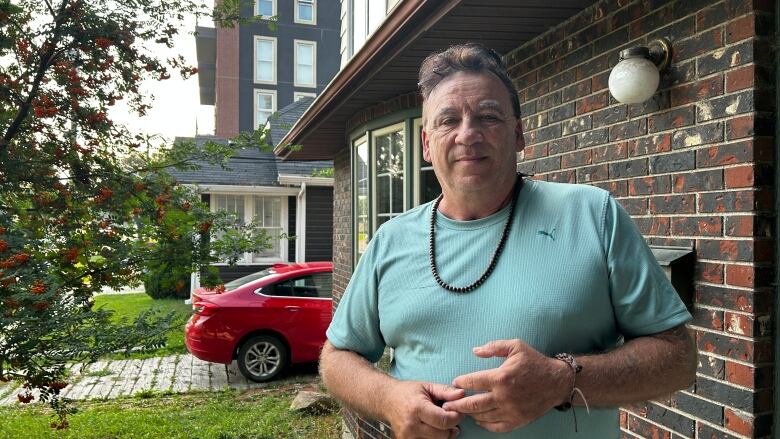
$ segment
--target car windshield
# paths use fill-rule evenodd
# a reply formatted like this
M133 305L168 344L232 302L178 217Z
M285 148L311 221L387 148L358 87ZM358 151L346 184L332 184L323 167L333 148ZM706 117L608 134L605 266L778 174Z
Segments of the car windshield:
M225 284L225 290L229 291L240 287L254 281L259 279L277 273L271 268L269 268L264 270L239 278Z

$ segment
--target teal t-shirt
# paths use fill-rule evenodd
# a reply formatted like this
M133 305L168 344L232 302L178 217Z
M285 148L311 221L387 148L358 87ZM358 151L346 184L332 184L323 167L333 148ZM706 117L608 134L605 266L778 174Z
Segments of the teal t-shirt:
M428 231L432 203L421 205L384 224L369 243L336 310L326 337L337 348L353 351L376 363L386 346L395 349L389 373L399 379L449 384L459 375L499 367L503 358L481 359L472 354L472 348L493 340L518 338L548 356L563 352L577 354L605 352L619 345L625 339L657 333L687 322L691 317L632 221L607 191L592 187L526 180L519 195L510 235L493 273L478 289L466 294L451 293L436 284L428 263ZM488 217L472 221L454 221L438 213L436 221L436 264L444 281L455 286L466 286L482 275L499 240L509 212L508 207ZM495 434L478 427L469 416L462 422L460 439L497 438L619 438L618 409L592 409L589 415L577 408L578 433L574 432L572 414L553 410L524 428L506 434Z

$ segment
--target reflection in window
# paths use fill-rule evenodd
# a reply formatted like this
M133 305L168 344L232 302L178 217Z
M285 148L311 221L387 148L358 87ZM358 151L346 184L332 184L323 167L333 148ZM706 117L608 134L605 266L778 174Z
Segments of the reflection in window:
M256 0L256 15L258 15L266 17L270 17L274 15L274 0Z
M365 138L356 144L355 149L355 205L355 265L365 251L369 238L369 196L368 175L369 171L368 154L368 145Z
M423 156L422 147L420 146L419 151L418 163L420 164L419 185L419 203L422 204L434 200L441 192L441 188L433 170L433 166L424 160ZM418 138L417 144L422 146L419 129L416 134Z
M314 23L315 21L314 17L315 9L314 0L297 0L296 21L299 22Z
M374 140L375 162L376 169L375 180L376 203L375 228L377 228L390 219L402 213L404 208L404 132L401 128L400 130L377 136Z
M256 91L255 94L256 108L255 115L256 129L264 126L269 117L271 117L274 112L274 106L275 108L274 100L275 96L272 92Z

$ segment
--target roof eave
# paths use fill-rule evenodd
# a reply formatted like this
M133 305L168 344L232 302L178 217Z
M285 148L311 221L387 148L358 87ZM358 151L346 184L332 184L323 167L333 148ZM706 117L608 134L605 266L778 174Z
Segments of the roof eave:
M462 0L427 1L423 0L402 2L391 12L360 49L338 73L273 150L274 154L286 160L295 150L294 145L300 142L303 135L317 128L317 126L328 113L339 106L361 78L367 74L365 65L376 65L375 60L387 56L387 52L393 49L395 44L400 44L396 51L402 50L402 40L412 41L410 31L416 29L421 33L442 18L450 10L458 5ZM429 13L429 9L434 9L435 13Z

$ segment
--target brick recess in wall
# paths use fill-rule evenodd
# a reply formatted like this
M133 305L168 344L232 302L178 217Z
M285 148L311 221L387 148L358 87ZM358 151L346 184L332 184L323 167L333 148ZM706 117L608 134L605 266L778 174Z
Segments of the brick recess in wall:
M520 95L527 147L521 155L517 168L540 179L594 185L610 191L630 214L650 244L691 246L696 249L695 292L692 323L699 352L696 383L690 388L660 400L623 407L620 414L622 438L712 439L759 438L771 437L773 354L772 334L774 225L773 211L774 57L770 42L774 27L774 2L767 0L705 0L651 1L603 0L505 56ZM639 105L621 105L610 97L606 82L621 50L662 36L671 39L674 53L671 68L663 74L659 91L650 102ZM341 297L351 274L351 184L348 148L335 156L334 257L334 297ZM344 411L344 422L358 438L390 438L388 427ZM348 126L354 127L417 101L405 95L355 114Z
M506 56L521 99L526 145L517 169L544 180L595 185L610 191L630 214L651 245L694 246L696 253L694 320L699 362L696 384L670 397L626 407L621 411L620 423L624 438L743 438L768 437L771 433L773 353L772 337L773 221L773 146L774 120L773 57L769 41L773 31L773 2L739 0L715 1L627 2L613 0L600 3ZM663 36L672 40L673 61L653 99L642 105L621 105L608 94L607 78L621 50Z

